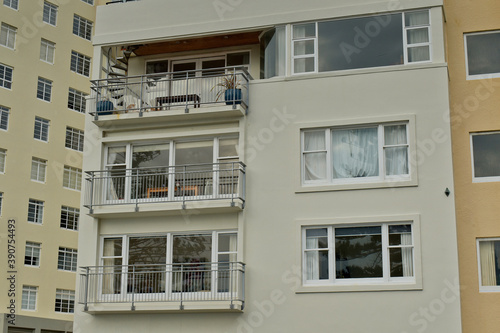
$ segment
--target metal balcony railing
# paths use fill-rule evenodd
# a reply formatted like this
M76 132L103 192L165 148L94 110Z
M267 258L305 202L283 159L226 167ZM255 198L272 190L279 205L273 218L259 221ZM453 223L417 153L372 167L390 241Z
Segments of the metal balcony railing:
M234 109L238 105L248 108L249 81L251 77L245 67L225 67L208 69L161 73L111 78L91 81L93 94L89 104L91 113L97 120L100 115L106 115L117 113L137 112L140 117L144 112L164 110L183 109L187 114L191 108L199 108L209 105L232 105Z
M185 302L227 302L229 308L233 309L236 302L240 303L242 309L244 302L245 264L240 262L210 262L206 263L185 263L150 265L94 266L82 267L80 275L80 288L79 303L84 305L86 312L89 305L104 304L129 303L134 311L136 303L161 302L177 302L182 310Z
M92 171L86 172L86 190L84 198L84 206L90 209L91 214L95 206L134 204L137 212L139 204L148 203L182 202L185 209L185 201L216 200L230 200L232 207L237 199L244 204L245 200L245 164L241 162L220 163L173 166L126 169L121 166L112 166L108 170Z

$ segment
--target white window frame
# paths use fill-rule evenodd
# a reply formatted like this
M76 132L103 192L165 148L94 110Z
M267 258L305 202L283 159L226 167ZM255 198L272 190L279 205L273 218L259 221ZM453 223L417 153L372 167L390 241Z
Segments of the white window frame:
M22 294L21 309L27 311L36 311L37 309L37 301L38 287L36 286L23 285L22 290ZM34 306L32 307L31 308L30 304L33 299L34 301ZM24 302L26 298L27 302Z
M500 72L497 72L485 74L480 74L470 75L469 72L469 62L468 60L469 56L467 50L467 38L470 36L489 34L500 34L500 30L494 30L492 31L486 31L470 33L464 33L464 49L465 57L466 75L466 79L468 80L487 79L496 78L500 78Z
M1 42L0 45L10 49L15 49L16 40L17 28L4 22L1 23L0 34L0 41L4 40L5 38L5 43Z
M52 42L48 40L42 38L41 40L40 49L40 60L47 63L52 64L54 63L55 53L55 43Z
M77 208L75 208L67 206L61 206L61 207L60 227L67 230L78 231L78 227L80 214L80 210Z
M479 291L482 292L500 292L500 285L492 286L483 286L482 283L482 275L481 262L480 243L483 242L500 242L500 238L479 238L476 240L477 256L478 267L479 287Z
M35 118L34 135L34 139L44 142L48 142L49 136L49 132L50 120L49 120L36 116Z
M55 306L55 312L60 313L66 313L70 314L74 313L75 297L75 291L71 290L60 289L56 289ZM64 302L66 301L68 302L65 306ZM59 305L58 307L58 303L59 301Z
M75 51L71 51L71 55L70 68L71 71L86 77L89 77L90 73L91 62L91 58L85 55Z
M0 147L0 174L4 174L5 172L6 160L7 150L5 149L1 149Z
M64 167L63 174L63 188L79 191L81 190L82 176L82 170L77 168L65 165Z
M74 128L67 126L66 129L65 147L74 150L81 152L83 152L84 144L84 132L85 131Z
M76 272L77 268L77 261L78 253L77 249L68 248L66 247L59 247L58 254L58 270L65 271Z
M86 105L86 98L88 94L72 88L70 86L68 94L68 109L76 111L81 113L85 113Z
M31 223L41 225L43 224L44 202L44 201L29 198L28 215L28 222ZM34 212L33 216L30 216L30 210L33 210Z
M83 17L76 14L74 14L73 25L73 34L86 40L90 41L92 36L93 22ZM90 29L90 32L87 30Z
M474 155L473 136L485 135L489 135L493 134L500 135L500 131L492 131L490 132L482 132L470 133L470 142L471 158L472 178L473 182L477 183L486 182L496 182L500 181L500 173L498 176L482 177L477 177L475 176Z
M34 157L32 157L31 170L31 180L37 182L45 183L46 178L46 174L47 162L46 160Z
M8 129L9 117L10 113L10 109L6 107L0 105L0 130L7 131Z
M13 68L9 66L2 64L0 64L0 87L11 90L12 89L13 79Z
M403 26L403 39L404 61L404 65L410 64L423 63L427 63L432 62L432 43L431 36L432 38L431 29L431 15L430 10L426 9L422 10L403 12L402 22ZM406 26L405 21L406 15L417 12L423 12L425 11L428 13L429 23L424 25ZM424 47L428 45L429 51L429 60L418 61L414 61L410 62L408 58L408 49L416 47ZM425 27L427 30L428 38L428 42L422 43L409 44L407 39L407 35L408 31L419 29L424 29Z
M51 102L52 91L52 87L53 81L40 77L38 77L37 90L37 98L46 102Z
M291 63L292 75L300 74L301 75L314 73L318 73L318 62L319 58L318 53L318 22L307 22L305 23L293 24L290 30L291 38ZM315 35L312 37L306 37L294 39L293 34L294 26L302 25L303 24L314 24L315 28ZM303 55L295 56L295 44L298 42L304 42L307 41L314 41L314 54ZM309 58L314 58L314 70L309 72L295 72L295 59L306 59Z
M25 252L24 265L30 267L40 267L41 255L41 243L26 241L25 250ZM28 257L28 252L30 252L29 257L32 262L35 258L37 262L35 265L26 263L26 257Z
M43 12L43 22L44 22L50 25L55 26L57 25L58 6L46 1L44 1Z
M17 10L18 10L19 6L18 0L3 0L3 5L12 9Z

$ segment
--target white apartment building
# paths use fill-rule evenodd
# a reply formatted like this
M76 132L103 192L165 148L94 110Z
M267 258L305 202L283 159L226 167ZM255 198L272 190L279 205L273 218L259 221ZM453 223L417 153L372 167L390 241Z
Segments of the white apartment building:
M313 332L317 331L410 333L414 332L461 332L450 135L447 68L443 33L445 22L441 1L324 1L217 1L144 0L97 7L91 95L87 102L84 169L78 263L80 268L74 332Z

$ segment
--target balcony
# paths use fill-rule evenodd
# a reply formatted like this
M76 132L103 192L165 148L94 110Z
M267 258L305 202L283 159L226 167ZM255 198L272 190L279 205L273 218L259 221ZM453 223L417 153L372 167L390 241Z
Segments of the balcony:
M114 166L108 170L92 171L86 172L86 190L84 198L84 206L88 208L91 215L96 213L95 210L106 206L121 207L134 207L133 211L137 212L143 208L147 211L183 210L189 208L186 203L193 203L192 208L203 209L233 209L240 210L244 208L245 200L245 165L241 162L220 163L127 169L120 166ZM117 209L115 213L124 213L132 211ZM156 209L152 206L159 203L164 205L156 205Z
M91 81L92 85L93 97L89 101L89 111L94 117L95 122L114 119L153 118L156 122L159 116L184 119L188 118L244 116L247 112L249 96L249 82L252 78L245 67L225 67L199 70L192 70L119 77Z
M84 305L84 310L90 313L113 313L125 311L138 311L157 312L186 310L201 311L241 311L244 307L245 264L240 262L215 262L211 263L185 263L150 265L107 266L95 266L83 267L80 276L80 289L79 302Z

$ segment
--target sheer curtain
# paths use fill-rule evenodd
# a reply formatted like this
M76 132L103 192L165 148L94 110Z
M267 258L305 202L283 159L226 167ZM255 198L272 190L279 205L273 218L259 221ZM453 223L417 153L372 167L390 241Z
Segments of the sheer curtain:
M308 132L304 132L304 153L305 175L305 180L317 180L326 179L327 162L326 159L327 154L326 151L325 132L323 129L322 131Z
M378 161L378 145L377 128L365 128L361 129L332 130L332 148L333 170L333 178L348 178L376 176L379 174Z
M307 251L306 254L306 280L319 280L319 251ZM306 249L318 248L319 244L318 238L312 238L308 237L306 240Z
M386 175L406 175L409 173L408 168L408 149L407 142L406 125L396 125L394 126L385 126L384 131L384 135L385 145L391 146L384 149L385 153Z
M493 241L480 241L479 244L480 257L481 271L481 279L482 277L481 286L496 286L497 284L496 274L495 267L495 249Z
M403 276L406 277L413 277L413 257L412 253L413 249L412 247L403 247L402 250L402 254ZM411 245L412 243L412 237L411 233L402 233L401 236L401 245Z
M429 15L427 10L424 11L414 12L405 14L405 23L406 27L410 27L423 26L422 28L409 29L406 31L407 35L407 43L408 45L424 43L429 43L429 28L425 26L429 24ZM429 50L429 46L420 46L416 47L408 47L408 61L410 62L425 61L430 59Z

